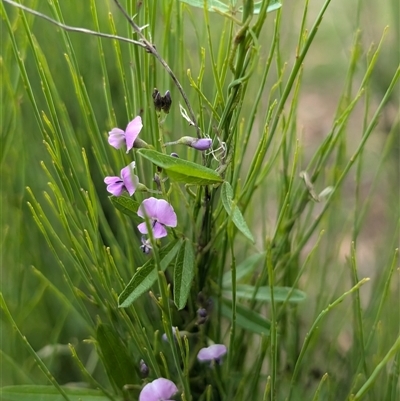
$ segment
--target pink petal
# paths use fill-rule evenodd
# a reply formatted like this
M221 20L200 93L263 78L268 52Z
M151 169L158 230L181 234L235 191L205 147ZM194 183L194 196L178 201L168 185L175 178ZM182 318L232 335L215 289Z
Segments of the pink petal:
M140 223L137 227L140 233L145 234L147 234L148 233L146 223L144 222L142 223Z
M135 167L135 162L132 162L132 163L121 170L121 177L125 186L125 187L131 197L133 195L139 183L139 177L133 174L133 170Z
M155 219L156 217L157 209L158 199L154 198L155 197L152 197L145 199L140 206L138 211L137 213L139 217L145 218L146 215L149 219Z
M114 176L108 176L106 177L105 177L104 181L107 185L107 191L113 195L116 196L120 196L123 192L125 188L123 182L120 177Z
M212 139L210 138L200 138L202 139L198 139L191 144L190 146L196 149L201 151L208 150L212 145Z
M142 390L139 396L139 401L161 401L165 400L166 401L171 397L179 391L177 387L172 381L163 378L159 378L150 383L146 384Z
M110 184L111 184L121 181L121 178L116 176L108 176L104 178L104 182L109 185Z
M116 196L121 196L124 191L125 188L121 180L119 183L113 183L107 186L107 191L113 195Z
M164 226L158 222L155 222L153 229L153 235L155 239L160 238L167 236L167 232Z
M222 344L215 344L205 348L202 348L199 352L197 356L198 360L203 361L209 361L216 360L222 357L222 356L226 354L227 350L226 346Z
M172 227L176 227L177 223L177 217L172 206L166 201L162 199L158 199L156 212L155 217L159 222L167 226Z
M122 130L118 128L113 128L109 133L108 141L110 145L117 149L119 149L126 143L125 136L125 132Z
M125 133L127 149L127 153L131 150L133 146L135 141L139 134L143 126L141 117L137 116L129 123L126 129Z

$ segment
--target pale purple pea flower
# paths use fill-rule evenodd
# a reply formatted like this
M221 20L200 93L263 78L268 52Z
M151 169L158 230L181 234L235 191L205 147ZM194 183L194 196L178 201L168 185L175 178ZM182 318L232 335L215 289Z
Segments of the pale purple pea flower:
M227 349L225 345L221 344L213 344L213 345L201 349L197 355L197 359L202 362L212 362L214 361L220 365L222 357L227 353Z
M140 248L142 251L144 253L148 255L151 251L152 250L152 246L150 240L148 239L143 235L141 239L142 245L141 244Z
M135 167L135 162L134 161L120 171L120 177L114 176L109 176L105 177L104 181L107 185L107 191L115 196L121 196L126 189L131 197L134 193L139 183L139 177L133 174L133 170Z
M137 116L128 124L125 131L119 128L114 128L109 132L109 136L108 141L110 145L117 149L119 149L126 144L127 150L126 154L133 148L135 141L139 134L143 126L141 117Z
M139 401L173 401L169 399L178 392L177 386L171 381L164 378L158 378L152 382L145 385L141 392L139 396Z
M204 151L210 149L212 145L212 141L213 142L211 138L195 138L187 136L185 136L176 141L166 143L164 146L179 144L182 144L193 148L200 151Z
M210 138L201 138L193 141L189 146L198 150L203 151L210 149L210 148L212 145L212 139Z
M153 235L155 239L160 238L167 236L167 231L165 226L172 227L176 227L177 223L177 217L172 206L166 201L162 199L158 199L151 197L142 202L137 213L141 217L150 219L150 223L152 227ZM139 223L138 228L139 232L143 234L148 234L146 222L144 222L140 224Z

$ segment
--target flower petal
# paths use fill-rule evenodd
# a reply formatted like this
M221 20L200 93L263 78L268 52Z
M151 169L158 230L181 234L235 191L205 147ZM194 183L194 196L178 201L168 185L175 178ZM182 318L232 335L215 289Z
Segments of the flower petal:
M177 217L172 206L166 201L162 199L157 199L156 213L154 217L161 223L167 226L172 227L176 227L177 223Z
M133 174L133 170L135 167L135 162L133 162L121 170L121 177L125 186L125 187L131 197L133 195L139 183L139 177Z
M122 130L118 128L113 128L109 133L108 141L110 145L117 149L120 149L126 142L125 136L125 132Z
M157 209L157 205L159 200L153 197L152 197L145 199L140 206L138 211L137 213L139 217L145 218L146 215L149 219L155 219L156 217Z
M198 352L197 359L200 361L208 361L217 360L221 358L222 356L226 354L227 350L226 346L222 344L214 344L210 346L209 347L203 348Z
M201 151L208 150L212 145L212 139L210 138L199 138L201 139L197 139L190 145L191 147Z
M104 178L104 181L107 185L116 183L120 181L122 182L121 178L116 176L108 176Z
M125 189L125 188L122 181L118 182L112 183L107 186L107 191L113 195L116 196L121 196L123 193Z
M153 235L155 239L160 238L167 236L167 232L164 226L158 222L155 222L154 226L153 227Z
M148 233L146 223L144 222L142 223L140 223L137 227L140 233L145 234L147 234Z
M171 381L167 379L163 378L158 378L152 382L145 385L141 392L139 396L139 401L160 401L164 400L167 401L171 397L178 392L177 386Z
M128 124L125 132L127 149L127 153L131 150L133 146L135 141L139 134L143 126L141 117L137 116Z

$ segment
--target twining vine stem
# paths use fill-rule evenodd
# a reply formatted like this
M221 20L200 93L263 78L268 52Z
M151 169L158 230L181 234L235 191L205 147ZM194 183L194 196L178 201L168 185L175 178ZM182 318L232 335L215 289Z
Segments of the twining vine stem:
M177 87L182 96L189 111L190 116L192 121L195 125L197 132L197 137L200 138L201 134L194 112L186 95L181 84L169 66L166 62L160 55L157 51L154 45L149 42L142 33L140 28L133 20L126 11L118 0L114 0L114 2L128 21L129 23L145 45L147 51L153 55L161 64L171 77L173 81Z
M39 17L46 20L51 23L67 31L76 32L101 37L128 42L141 47L147 49L147 47L144 43L124 37L108 34L100 32L94 31L84 28L80 28L72 26L67 25L55 20L48 16L37 11L15 2L11 0L1 0L4 2L8 3L29 13Z
M141 40L139 41L123 37L104 33L90 30L88 29L75 27L64 24L48 16L30 8L11 0L2 0L2 1L43 19L67 31L75 32L97 36L127 42L143 48L154 56L160 63L168 73L181 94L188 109L192 121L195 125L197 132L197 137L201 138L201 132L194 113L187 96L182 86L176 76L163 58L159 54L154 46L146 38L142 33L140 28L127 13L118 0L114 0L116 5L128 21Z

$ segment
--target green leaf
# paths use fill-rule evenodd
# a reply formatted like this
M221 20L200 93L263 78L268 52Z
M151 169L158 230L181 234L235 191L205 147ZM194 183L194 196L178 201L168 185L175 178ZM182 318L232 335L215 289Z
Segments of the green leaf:
M65 399L53 386L37 385L21 385L19 386L9 386L0 388L0 399L3 401L65 401ZM101 391L89 389L68 387L62 386L63 390L68 396L71 401L109 401L108 397L104 395ZM115 396L115 400L121 401L121 398Z
M242 214L237 206L233 201L233 190L231 186L228 182L223 182L221 190L221 199L224 207L226 211L231 218L236 227L251 241L254 243L254 239L246 223Z
M182 246L177 257L174 272L174 300L175 304L179 310L184 308L186 304L190 291L195 271L195 259L192 242L187 239L186 238L184 247Z
M152 258L136 271L136 272L128 284L119 296L118 300L119 304L119 307L127 307L130 305L144 293L149 290L157 279L157 272L153 258ZM182 245L183 240L178 240L170 243L160 250L160 258L161 270L165 271L173 260Z
M256 264L266 256L266 252L262 252L264 253L260 253L252 255L244 261L237 265L236 270L236 280L237 282L252 272L255 268ZM232 278L231 271L227 271L223 276L223 287L230 287L232 283Z
M274 302L284 302L288 297L290 293L290 296L287 302L296 303L301 302L306 299L306 294L302 291L288 287L274 287ZM254 286L245 284L238 284L236 287L236 294L237 298L249 299L253 299L255 288ZM271 294L269 286L260 286L254 299L258 301L265 302L271 302ZM233 291L225 286L223 294L227 296Z
M267 13L272 12L282 7L282 3L278 0L270 0L269 4L266 11ZM254 7L253 14L258 15L260 12L263 1L259 1L259 2L254 3ZM241 7L240 6L239 11L242 12L243 8Z
M228 12L229 10L229 6L218 0L207 0L207 3L208 11L214 12L216 8L220 11L224 12ZM195 7L204 9L205 1L203 0L179 0L182 2L190 5Z
M109 196L109 198L114 207L123 213L131 217L133 217L138 218L137 212L139 207L139 203L131 198L126 196Z
M266 319L262 316L249 308L238 303L236 303L236 323L239 327L257 334L261 334L268 335L270 330L270 321ZM222 298L221 311L222 315L232 322L232 301L226 298Z
M224 180L213 170L192 162L171 156L149 149L140 149L137 153L163 169L173 181L194 185L206 185L220 183Z
M103 363L106 369L107 374L111 382L114 382L117 388L121 390L124 385L136 383L138 379L135 366L133 362L133 358L130 356L127 348L118 335L111 326L100 323L97 328L96 335L97 344L99 348Z
M230 6L218 0L207 0L207 5L208 11L213 12L217 10L221 12L226 13L230 11ZM182 2L190 5L195 7L204 9L205 0L179 0ZM270 0L269 4L266 11L270 12L274 11L278 9L282 6L281 2L278 0ZM261 12L262 1L254 3L254 9L253 14L257 15ZM243 13L243 8L242 6L236 10Z

